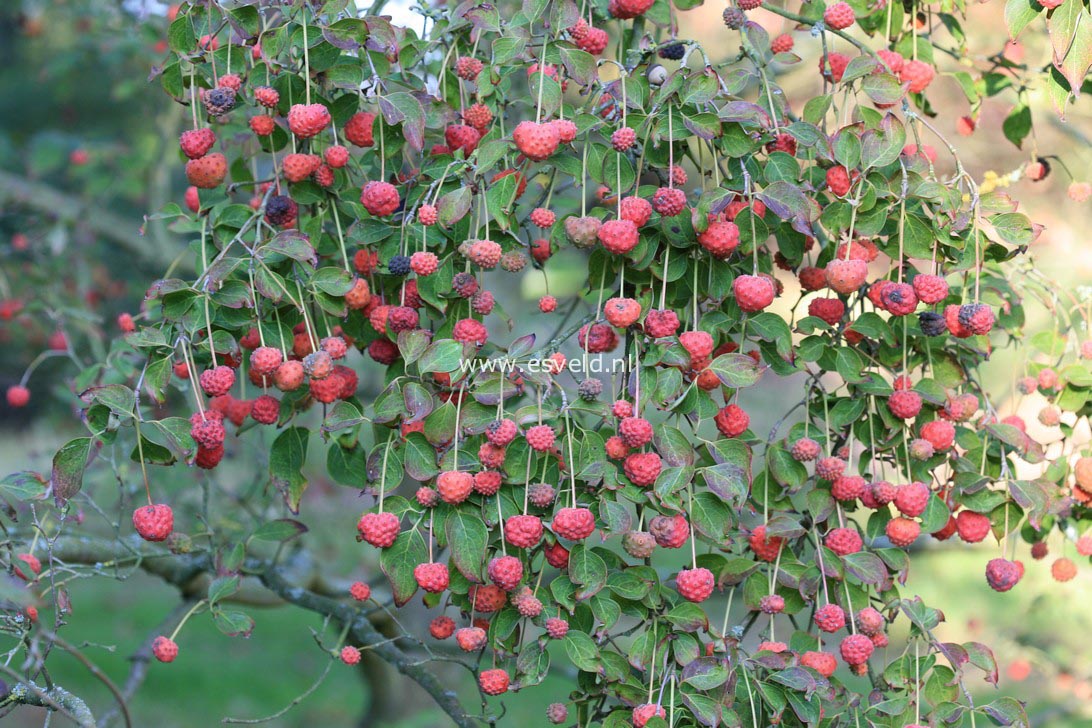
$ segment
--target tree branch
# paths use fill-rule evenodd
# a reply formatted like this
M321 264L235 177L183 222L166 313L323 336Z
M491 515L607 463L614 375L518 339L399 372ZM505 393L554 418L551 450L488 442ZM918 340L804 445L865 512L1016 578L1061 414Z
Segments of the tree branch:
M333 619L349 626L350 632L357 643L415 682L427 692L458 728L475 728L477 721L466 713L454 692L447 689L431 671L415 657L409 655L376 629L363 611L355 607L321 595L291 580L288 575L293 572L284 567L275 567L267 560L248 559L245 566L246 572L256 575L268 590L290 604ZM79 536L61 536L53 544L54 558L65 563L93 564L138 558L137 567L178 587L185 593L196 579L213 567L209 554L174 554L150 547L133 537L132 542L116 542L100 538Z
M166 249L145 238L136 222L107 210L90 206L78 198L66 194L47 184L26 179L12 173L0 170L0 203L16 202L44 214L87 229L104 238L116 243L134 255L153 264L166 265L170 263L170 256Z
M10 690L8 699L15 703L32 706L45 708L63 713L69 717L81 728L96 728L95 720L89 708L83 700L58 685L48 689L41 688L31 681L25 681L15 684Z
M302 608L332 617L350 626L350 632L356 640L408 678L413 680L430 695L459 728L474 728L475 722L464 710L455 693L445 688L431 671L409 656L380 633L362 612L350 606L298 587L285 579L280 569L272 568L261 575L262 582L272 591L290 603Z

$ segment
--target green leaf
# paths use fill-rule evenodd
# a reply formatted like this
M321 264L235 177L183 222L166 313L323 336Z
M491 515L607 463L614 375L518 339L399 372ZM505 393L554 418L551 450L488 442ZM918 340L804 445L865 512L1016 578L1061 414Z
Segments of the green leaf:
M22 501L36 499L42 497L46 491L46 486L40 474L28 471L24 471L8 475L0 481L0 493Z
M599 650L594 641L584 632L569 630L563 641L565 649L571 663L579 669L584 671L596 673L600 670L601 660Z
M442 195L437 203L438 221L443 227L448 227L459 221L469 212L472 199L472 193L470 187L460 187L455 190Z
M232 611L214 610L214 621L218 629L224 634L228 636L236 636L249 637L253 630L255 625L254 619L242 611Z
M561 47L560 52L561 59L569 76L581 85L586 85L596 79L597 73L596 59L590 54L582 50Z
M316 271L311 281L312 286L319 290L334 296L342 297L353 288L353 280L349 273L342 268L332 267L325 267Z
M402 606L410 600L418 588L413 572L416 566L428 560L427 547L419 530L403 531L390 547L382 550L380 558L380 568L390 581L396 606Z
M481 567L483 563L488 539L488 529L483 521L480 513L474 513L465 509L456 509L445 520L445 531L450 548L452 561L460 573L472 582L481 582Z
M133 391L126 386L119 384L111 384L86 390L79 395L82 400L89 403L97 402L106 406L114 413L131 417L135 406L135 396Z
M271 259L275 260L279 255L290 258L313 267L317 266L317 255L306 235L296 230L282 230L267 243L258 249L257 253L260 260L268 263Z
M775 481L789 488L797 488L805 482L808 476L807 469L803 464L795 460L789 452L781 447L770 447L767 452L767 465Z
M712 657L702 657L688 664L683 671L683 682L703 691L711 690L722 685L727 681L729 674L727 669L720 659Z
M1054 21L1061 9L1070 8L1069 12L1075 16L1072 41L1068 45L1068 49L1062 57L1059 48L1059 44L1055 43L1054 65L1068 81L1074 96L1079 96L1086 75L1092 63L1092 16L1084 7L1082 0L1066 0L1062 7L1055 11L1048 25L1054 40Z
M1032 125L1032 117L1030 108L1025 103L1020 103L1013 107L1002 123L1002 129L1004 136L1018 148L1022 147L1022 143L1031 131Z
M1003 213L989 217L989 222L999 241L1014 246L1026 246L1032 242L1034 235L1031 220L1025 215L1021 213Z
M196 39L192 27L191 19L187 16L180 14L169 26L167 35L168 45L172 51L184 55L190 53L196 49Z
M85 470L92 443L91 438L83 437L71 440L56 453L53 459L51 478L51 485L55 499L58 505L62 505L80 491Z
M719 356L710 363L709 369L714 372L723 385L734 388L748 387L756 383L760 375L758 364L750 356L737 353L730 353Z
M842 560L847 572L865 584L879 585L887 578L887 570L881 559L872 553L863 551L843 556Z
M402 132L410 148L416 151L422 150L424 144L425 114L420 102L416 97L406 92L397 92L379 97L379 107L387 124L394 125L402 122Z
M207 598L210 606L214 605L219 601L228 597L238 592L240 579L238 575L219 576L211 581L208 588L208 594Z
M463 346L459 342L449 339L444 339L433 343L422 353L418 362L418 369L422 374L430 372L439 372L450 373L459 369L463 356Z
M261 29L259 17L257 8L253 6L244 6L237 8L228 10L227 12L232 24L237 30L242 31L239 36L248 37L254 37L258 35Z
M1015 40L1027 25L1038 16L1041 11L1041 6L1033 0L1007 0L1004 10L1004 17L1010 38Z
M600 591L607 583L607 569L605 561L582 543L574 546L570 552L569 563L569 576L573 583L580 587L576 593L576 599L581 600L586 599Z
M980 710L1000 725L1007 726L1020 726L1026 728L1030 728L1031 724L1022 703L1011 697L1002 697L984 706Z
M270 451L269 468L272 485L281 491L287 505L292 513L298 513L301 498L309 483L301 472L305 463L310 432L305 427L292 427L283 432L274 440Z
M403 331L398 333L397 342L400 353L407 364L411 364L417 360L429 345L430 341L428 333L420 329L415 329L408 331Z
M691 513L691 520L696 530L702 534L718 543L722 540L727 530L733 524L732 513L728 506L715 495L709 492L701 492L694 495Z
M300 536L309 530L306 525L296 520L286 518L267 522L258 527L251 536L253 540L276 542L287 542Z

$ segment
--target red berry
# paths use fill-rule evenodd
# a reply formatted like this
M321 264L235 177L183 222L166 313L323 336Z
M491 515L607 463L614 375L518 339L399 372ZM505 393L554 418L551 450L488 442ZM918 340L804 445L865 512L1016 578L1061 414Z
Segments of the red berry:
M819 444L815 440L806 437L802 437L793 444L790 453L794 459L800 462L809 462L815 459L821 452Z
M489 563L487 569L489 579L498 587L506 591L512 591L519 585L523 575L523 568L521 560L514 556L507 555L493 558Z
M922 409L922 401L921 397L918 393L911 390L895 391L888 399L887 404L888 408L893 415L900 419L914 419Z
M913 544L917 539L920 534L921 530L920 524L907 518L901 517L895 517L885 525L885 532L892 544L898 547L907 547Z
M749 544L756 557L763 561L771 563L775 561L784 543L784 539L776 536L766 538L766 526L760 525L753 530L749 538Z
M373 128L375 114L370 112L358 112L351 117L348 123L344 127L343 131L347 140L354 145L360 147L370 147L374 145Z
M824 542L827 547L836 554L840 556L844 556L859 552L863 547L863 542L861 537L855 529L849 528L834 528L827 535Z
M438 616L430 621L429 630L432 637L439 640L443 640L449 638L455 631L455 623L450 617L444 616Z
M132 518L134 527L143 540L153 542L158 542L166 540L173 530L173 512L170 506L165 504L155 504L141 507L135 510Z
M716 258L722 260L730 256L733 251L738 247L740 240L740 231L735 222L715 221L710 223L704 232L698 234L698 241L700 245Z
M555 533L560 537L575 541L583 540L592 534L595 528L595 519L590 509L577 507L560 508L555 515L552 526Z
M294 104L290 109L287 115L287 119L290 130L298 137L303 138L314 137L325 129L331 122L331 116L329 111L324 105L317 103L313 104Z
M726 437L731 438L737 437L747 430L750 421L750 417L742 408L735 404L730 404L719 410L714 418L715 424L720 433Z
M622 199L619 206L619 218L623 220L629 220L639 228L648 223L651 218L653 211L653 206L649 201L643 198L635 196L630 196Z
M657 704L649 704L638 705L632 712L632 723L635 728L644 728L653 717L666 718L667 714L664 708ZM612 5L621 0L611 0Z
M927 304L935 304L940 302L947 298L949 289L948 284L943 276L922 274L914 277L912 284L915 292L919 300Z
M853 25L855 21L855 14L851 6L845 2L838 2L829 6L824 13L823 19L827 26L836 30L843 30Z
M502 669L490 669L482 672L479 676L479 684L482 692L488 695L499 695L507 692L509 685L509 677L507 672Z
M839 298L814 298L809 302L808 309L808 315L816 317L824 321L831 326L836 326L841 320L845 312L845 305Z
M536 161L542 161L550 157L557 149L560 142L559 132L555 126L550 123L541 123L529 121L522 121L513 132L513 139L520 152L529 159Z
M828 285L837 292L846 295L855 292L863 285L868 273L868 267L866 261L854 259L835 259L828 263L825 270Z
M254 89L255 100L261 105L268 108L273 108L277 106L279 102L279 93L271 87L265 86Z
M388 216L396 211L400 202L397 189L392 184L381 181L370 181L363 185L360 198L361 202L369 213L374 216L381 217Z
M920 436L931 443L935 451L940 452L947 450L953 446L955 434L955 428L951 423L943 420L933 420L922 425L920 429Z
M395 514L388 512L376 513L370 512L362 515L357 525L360 538L373 546L380 548L388 548L394 543L400 532L400 520Z
M198 159L192 159L187 162L185 170L188 181L196 188L205 189L215 188L221 184L226 176L228 168L226 159L222 153L210 153Z
M459 124L449 125L445 130L445 141L447 146L452 154L461 149L464 153L464 157L469 157L476 149L481 137L481 133L472 126Z
M667 217L672 217L681 213L686 208L686 196L684 191L677 188L661 187L654 193L651 204L654 210L662 216Z
M544 452L550 449L554 444L556 435L553 429L548 425L537 425L528 429L526 436L527 441L531 448L537 452Z
M616 152L624 152L629 150L636 142L636 131L629 127L623 127L614 131L611 136L611 143Z
M904 63L898 74L900 81L908 84L908 90L912 93L921 93L927 88L935 76L935 70L928 62L917 60L909 60Z
M698 603L705 601L712 593L715 583L715 579L711 571L703 567L688 569L681 569L676 579L678 592L686 600Z
M510 516L504 523L505 540L511 545L522 548L530 548L537 544L542 536L543 528L541 519L536 516L528 515Z
M826 678L830 678L834 673L837 667L836 658L831 654L819 651L809 651L800 656L800 664L813 669Z
M771 42L771 51L776 54L779 53L787 53L792 51L794 46L794 41L791 35L783 33L774 38Z
M615 297L608 300L604 305L604 316L611 325L621 328L627 328L635 323L641 315L641 306L636 300L629 298L619 298Z
M178 645L171 639L162 635L156 637L152 644L152 653L158 661L165 663L173 662L177 656L178 652Z
M863 477L856 475L843 475L838 476L833 480L831 492L832 496L837 500L845 502L856 500L861 497L865 490L867 483Z
M449 572L445 563L419 563L414 569L414 577L419 587L429 593L440 593L447 589L450 582Z
M470 473L461 471L443 471L437 478L437 489L444 503L457 504L465 501L472 491L474 480Z
M492 444L500 446L505 446L511 443L515 438L518 433L518 428L514 421L508 418L500 420L496 420L487 425L485 434L487 438Z
M819 629L824 632L833 633L843 628L846 623L846 616L844 610L836 604L826 604L818 609L815 614L814 620Z
M760 602L760 611L766 614L778 614L784 611L785 601L783 597L779 595L773 594L761 597Z
M861 665L867 662L874 650L874 646L871 640L864 635L858 634L853 634L844 638L840 646L840 651L843 659L847 665Z
M607 251L619 255L626 254L636 247L639 241L639 236L637 225L630 220L622 219L604 222L598 229L597 237Z
M1061 557L1053 562L1051 569L1052 576L1056 581L1064 583L1074 579L1077 573L1077 566L1073 561L1065 557Z
M647 487L655 483L662 469L662 464L660 456L652 451L645 453L633 453L626 456L623 466L624 473L636 486Z
M772 303L776 294L776 290L773 284L768 278L758 275L739 275L733 282L733 293L741 310L752 313L761 311Z
M556 217L553 212L544 208L536 208L530 213L529 220L536 226L542 228L549 228L554 224Z
M250 415L254 420L260 424L272 424L276 423L279 417L280 405L279 401L275 398L269 395L262 395L255 400L251 408Z
M25 407L29 403L30 397L30 391L27 387L20 385L11 385L6 392L6 400L10 407L17 408Z
M986 570L986 576L987 582L992 589L999 592L1006 592L1012 589L1019 581L1022 575L1017 562L1010 561L1003 558L994 558L987 563Z
M180 146L184 154L190 159L197 159L206 155L214 145L216 141L216 136L212 129L207 127L198 129L188 130L182 133L180 137Z
M956 529L961 539L968 543L978 543L984 540L991 530L991 524L988 516L968 510L962 510L956 516Z
M276 124L273 118L267 115L256 115L249 119L248 124L251 129L257 136L262 137L271 135L275 131Z
M455 634L456 641L462 650L468 652L473 652L482 648L486 642L487 636L485 630L478 627L460 628Z
M483 68L483 62L473 57L463 56L456 59L456 75L463 80L471 81L475 80Z

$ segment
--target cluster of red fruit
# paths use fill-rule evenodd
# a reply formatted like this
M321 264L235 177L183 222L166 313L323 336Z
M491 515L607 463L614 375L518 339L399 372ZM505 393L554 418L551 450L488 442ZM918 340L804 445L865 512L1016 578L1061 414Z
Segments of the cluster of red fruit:
M716 662L738 653L740 636L693 616L718 591L742 591L754 623L765 629L744 667L758 681L791 669L830 681L840 658L855 675L888 643L888 624L901 612L896 584L905 578L909 549L924 532L973 544L1009 528L998 523L997 503L978 497L961 478L999 465L1005 454L975 440L975 429L1011 444L1013 419L1000 420L967 376L1012 300L972 279L991 275L979 255L978 208L945 207L934 180L935 151L903 140L875 151L905 128L888 101L873 101L859 115L866 120L829 135L822 124L771 118L761 107L731 101L717 117L694 99L716 98L725 81L710 67L692 73L687 44L672 37L658 57L682 62L672 74L653 62L656 51L635 51L623 78L605 82L576 61L603 54L613 38L603 25L653 12L652 0L611 0L602 18L558 11L544 31L542 51L525 51L526 77L488 62L476 35L501 32L476 16L465 30L438 31L443 65L435 81L444 102L390 90L376 73L374 98L312 72L307 53L266 58L256 36L249 71L221 74L200 64L202 120L179 139L190 187L185 200L221 256L241 239L251 265L239 264L220 276L240 285L241 310L213 315L201 306L203 343L184 350L175 373L193 388L197 411L190 416L194 464L213 469L224 458L225 422L283 426L315 404L357 410L377 435L363 486L376 498L356 522L357 538L375 549L397 603L423 591L424 605L440 609L428 631L437 640L454 639L459 651L490 654L477 678L482 694L497 695L537 683L537 655L556 639L606 653L617 648L610 633L623 609L655 630L670 629L676 667L646 635L652 655L616 655L596 663L608 677L596 690L638 727L669 714L655 695L653 677L672 683L701 658ZM519 339L506 352L519 361L511 374L478 373L430 355L447 344L464 360L503 354L492 270L546 274L556 246L588 251L590 296L576 299L546 351L546 372L525 371ZM752 432L745 390L769 372L810 376L802 422L766 443ZM627 366L603 397L606 382L583 377L570 398L566 355L557 350L573 338L580 358L624 350ZM901 96L924 92L936 71L929 64L883 49L867 72L892 76ZM945 220L932 260L905 254L903 224ZM132 515L137 532L150 542L170 538L174 514L168 505L147 504ZM382 367L386 391L373 402L360 403L353 349ZM806 643L774 639L779 618L813 606L815 634ZM988 561L985 579L998 591L1008 591L1022 578L1023 565L1005 556ZM598 205L562 199L557 171L599 184ZM814 32L846 34L859 20L847 2L828 6ZM226 223L221 202L248 188L254 226ZM426 96L426 83L395 54L376 55L399 80ZM759 35L745 16L759 0L738 1L723 14L753 45ZM682 159L711 156L716 188L700 169L701 192L691 188ZM237 179L225 152L270 169L266 180ZM819 63L828 80L840 82L850 58L831 51ZM363 434L327 444L344 457L364 460ZM495 90L526 82L534 117ZM399 498L389 473L411 473L414 499ZM936 382L933 358L959 370L958 381ZM161 637L153 652L163 662L178 654L173 638ZM307 244L300 254L267 254L272 241ZM345 268L316 286L318 259ZM752 476L752 445L765 444L766 468ZM626 683L631 665L648 679L648 695ZM1092 500L1092 464L1073 496ZM649 559L678 555L664 580ZM360 647L338 644L344 664L358 664ZM354 583L349 596L360 603L372 598L367 584ZM786 54L791 36L774 38L769 50ZM567 706L550 706L549 720L567 720ZM552 295L538 301L545 315L559 310ZM542 186L534 203L519 205L527 189ZM209 351L200 374L192 351ZM703 130L684 140L675 125ZM583 304L586 317L561 331ZM249 106L245 127L230 117ZM262 395L247 399L246 380Z

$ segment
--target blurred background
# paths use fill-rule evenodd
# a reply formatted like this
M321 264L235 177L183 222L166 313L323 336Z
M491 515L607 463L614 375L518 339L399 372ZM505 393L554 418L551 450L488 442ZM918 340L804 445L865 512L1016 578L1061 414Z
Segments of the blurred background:
M187 115L148 77L165 56L165 5L140 1L10 0L0 3L0 343L0 387L17 382L33 358L62 330L82 363L99 360L117 314L138 311L144 291L185 248L161 221L143 219L170 202L181 203L185 181L176 141ZM1047 564L1032 562L1025 548L1018 553L1028 566L1027 577L1014 592L997 596L986 587L982 571L997 545L970 546L949 542L916 550L907 591L946 611L940 637L950 641L978 640L995 648L1001 672L1000 692L1028 701L1033 724L1065 728L1092 725L1092 655L1081 646L1092 625L1090 570L1065 585L1052 582ZM1072 288L1092 283L1092 248L1086 237L1092 225L1092 202L1077 203L1066 196L1070 171L1086 182L1092 155L1092 103L1083 98L1060 119L1040 87L1022 90L1036 126L1020 150L1003 138L1000 126L1016 101L1015 90L984 101L970 136L961 135L955 121L972 111L954 79L944 74L928 90L938 126L961 150L965 165L978 180L996 177L1021 203L1021 210L1046 228L1032 251L1042 273ZM257 718L286 706L320 675L327 661L309 632L317 621L285 609L261 610L253 640L228 639L201 618L187 626L184 653L168 669L153 669L132 707L136 725L195 726L217 725L222 717ZM81 644L116 681L124 679L129 655L177 604L177 595L157 581L136 574L125 581L81 580L70 585L74 612L68 640ZM71 386L78 369L69 357L46 357L31 375L32 406L15 412L0 402L0 474L29 469L47 472L54 448L84 429L76 418ZM395 679L383 694L369 693L362 675L337 668L313 694L271 726L442 726L428 702ZM352 533L357 492L329 483L314 467L304 510L311 523L334 524L308 534L309 544L340 575L379 582L383 576L338 534ZM1009 49L999 0L969 7L973 63L1003 51L1034 66L1049 64L1049 46L1040 21ZM711 2L679 17L679 37L699 39L716 61L738 50L720 20L723 2ZM816 41L795 33L800 62L778 78L795 109L819 88ZM507 699L509 710L528 725L543 724L543 709L569 692L565 676L553 677L540 687ZM101 706L110 704L101 684L66 654L51 659L54 680ZM261 478L263 444L252 436L235 446L217 478ZM520 289L504 290L502 303L512 318L539 321L529 315L542 291L542 273L529 270ZM548 264L552 290L576 290L587 273L579 257L561 254ZM1011 393L1012 374L1025 364L1002 353L985 369L995 391ZM1037 155L1058 155L1051 174L1040 183L1024 180L1021 171ZM168 490L194 487L193 476L180 467L158 476ZM777 15L758 10L749 14L773 35L793 28ZM5 726L41 725L43 714L26 708L5 719ZM770 384L746 395L769 402L767 413L786 395ZM383 11L404 20L410 11L405 1L387 3ZM991 700L997 691L983 681L971 682L975 696ZM1030 423L1042 403L1027 397L1019 406ZM421 632L425 612L412 609L402 619ZM1049 325L1049 313L1040 307L1031 314L1036 326ZM998 406L1005 415L1017 410L1012 398ZM752 425L757 432L771 425L758 414ZM941 70L955 71L961 62L945 58ZM453 682L467 683L466 674L451 674ZM951 167L941 150L938 169Z

